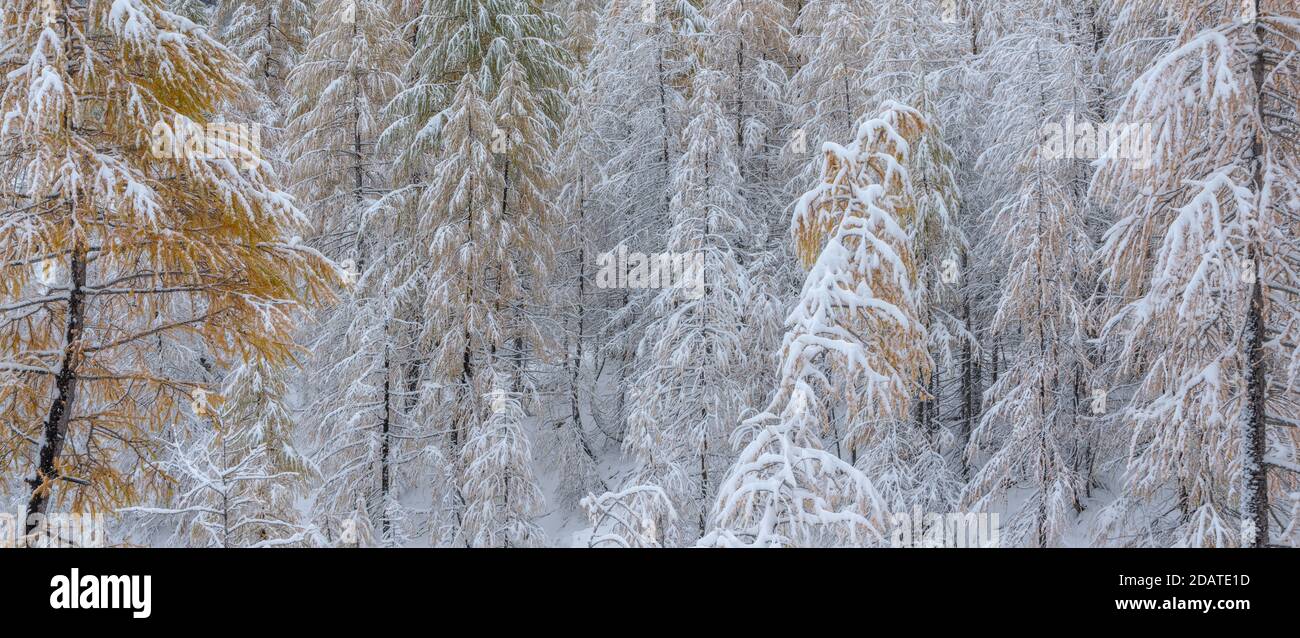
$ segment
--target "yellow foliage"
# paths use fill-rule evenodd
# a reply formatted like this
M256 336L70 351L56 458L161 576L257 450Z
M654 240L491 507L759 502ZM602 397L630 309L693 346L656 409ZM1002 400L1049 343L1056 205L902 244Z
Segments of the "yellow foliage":
M820 183L800 200L792 229L796 251L803 264L818 278L794 315L808 318L807 326L798 321L787 341L786 357L800 360L782 367L796 371L811 363L822 351L819 340L852 341L850 349L830 351L826 365L833 371L834 395L843 399L850 414L867 418L907 419L913 399L922 396L932 368L922 313L924 304L918 289L914 238L907 232L918 220L918 203L909 172L910 159L929 128L923 116L913 109L897 104L887 106L877 118L863 121L856 138L848 147L829 146L824 156ZM856 425L846 436L853 445L869 444L874 431L859 418L849 417ZM829 263L830 271L818 272L816 266L824 257L832 238L848 264ZM897 256L897 263L885 258L871 264L882 243ZM892 307L891 312L863 303L865 297ZM848 351L857 351L856 357L842 354Z
M154 125L183 116L203 127L245 88L237 78L241 63L201 30L188 30L154 0L142 0L133 31L110 12L111 1L56 5L60 48L42 44L43 2L19 0L4 12L3 37L14 54L0 61L0 112L16 113L0 144L0 280L0 432L0 470L11 476L33 477L40 449L48 444L53 403L60 397L71 398L61 452L39 490L70 501L72 509L115 508L136 502L143 493L163 489L167 479L154 468L152 437L186 415L196 381L177 376L159 357L167 345L184 345L222 365L235 361L259 361L275 367L292 363L299 308L329 299L337 271L328 260L288 239L298 229L299 215L263 164L248 169L232 161L158 156L149 141ZM47 259L58 264L59 278L43 282L33 265ZM49 58L44 68L18 68L37 49ZM71 330L70 298L82 302L78 331ZM71 378L70 388L58 388L61 375ZM48 76L58 76L60 88L51 88ZM84 283L72 275L81 265Z
M810 267L817 259L827 239L839 226L845 215L856 203L851 196L853 188L861 188L871 184L882 184L889 193L902 193L907 190L903 175L890 170L888 159L901 163L906 162L906 149L915 145L929 129L921 113L908 109L887 112L894 115L893 130L881 126L861 129L855 147L864 151L851 158L828 150L824 152L823 180L831 187L832 195L819 198L808 210L809 214L798 217L794 223L795 249L805 268ZM908 227L914 221L916 210L915 200L909 195L894 198L893 214L901 226Z

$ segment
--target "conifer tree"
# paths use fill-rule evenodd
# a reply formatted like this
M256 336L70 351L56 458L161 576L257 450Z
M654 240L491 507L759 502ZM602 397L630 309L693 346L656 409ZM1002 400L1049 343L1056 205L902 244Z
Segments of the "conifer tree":
M460 492L465 501L465 511L460 530L466 544L472 547L523 547L545 545L545 533L533 520L542 513L543 497L531 470L533 461L529 441L522 429L525 416L518 393L497 389L488 395L488 414L484 421L473 426L461 451L462 479ZM493 383L498 389L505 385L505 379L499 378Z
M247 362L279 367L290 362L294 347L290 337L303 307L323 298L335 277L332 265L293 236L304 221L247 135L191 135L192 127L208 125L218 106L247 88L231 71L240 68L235 58L201 29L146 0L124 0L50 4L32 0L8 4L3 15L5 50L0 93L3 200L0 217L0 423L19 436L4 438L6 473L23 473L30 486L28 512L43 514L55 499L79 509L127 506L165 483L151 463L156 451L149 437L175 421L199 385L154 366L149 355L161 343L193 338L205 343L219 363Z
M702 70L697 73L689 109L694 115L684 131L685 150L674 169L673 222L668 235L668 258L651 265L651 273L657 272L661 286L649 309L656 317L648 326L638 351L642 367L631 395L631 409L624 447L638 460L636 483L662 486L684 520L697 519L699 535L705 532L707 505L712 499L722 471L726 438L743 413L751 342L740 330L755 294L745 263L746 224L753 217L743 197L733 121L727 117L715 89L721 74Z
M1269 425L1295 423L1297 260L1300 248L1294 235L1298 179L1295 141L1288 133L1298 122L1293 96L1300 76L1295 57L1300 40L1294 8L1284 2L1242 3L1174 2L1164 5L1175 36L1165 51L1131 86L1119 111L1125 120L1148 123L1152 131L1141 165L1114 159L1103 162L1093 187L1117 207L1118 217L1099 250L1103 280L1112 294L1102 335L1113 345L1121 378L1132 378L1137 385L1120 418L1131 436L1122 496L1108 509L1100 535L1136 534L1135 544L1202 546L1263 546L1273 542L1275 507L1287 507L1284 485L1294 486L1295 448L1293 431ZM1157 516L1139 516L1149 508L1168 513Z
M568 417L555 425L551 452L562 469L557 492L563 497L579 498L594 489L607 490L597 471L597 448L605 439L595 432L589 432L587 425L598 418L592 408L596 398L593 370L599 370L594 334L600 323L596 301L600 294L595 281L595 266L603 249L600 243L602 220L597 215L600 203L594 194L603 160L593 121L599 108L597 92L589 79L594 72L585 59L593 42L573 28L567 47L579 66L567 98L569 109L559 132L555 156L556 198L560 209L557 256L570 255L570 260L557 259L555 277L567 280L563 297L557 301L564 326L563 346L567 379Z
M783 137L789 124L788 108L784 101L789 80L785 66L790 60L791 27L794 17L781 0L724 0L706 4L702 13L709 29L703 35L702 54L710 68L716 70L717 92L731 121L740 171L744 180L743 195L759 213L757 220L767 222L775 217L776 212L764 210L783 199L784 191L779 172L787 161L788 145Z
M672 547L680 544L676 512L671 501L663 489L654 485L636 485L623 490L585 497L581 503L592 524L592 532L587 547L633 547L637 548Z
M985 59L1000 68L1022 68L1021 74L1002 74L991 90L1009 101L986 123L1001 139L995 178L1010 192L996 201L987 222L999 256L989 258L990 266L1000 270L995 312L988 326L1007 356L1006 367L985 394L986 407L967 444L967 464L977 468L965 490L965 504L977 511L989 511L996 501L1006 502L1013 487L1023 489L1026 499L1008 513L1006 534L1012 545L1048 546L1058 544L1082 507L1087 484L1084 444L1093 425L1079 380L1093 379L1087 352L1091 267L1083 256L1090 245L1085 204L1075 186L1078 173L1073 139L1065 142L1071 149L1050 145L1043 128L1071 121L1090 121L1073 74L1085 56L1071 43L1058 37L1062 14L1049 5L1034 26L991 44ZM1023 158L1010 169L1013 156Z
M218 395L195 394L191 403L191 414L186 424L165 433L159 463L172 482L162 505L123 508L120 512L138 515L145 540L155 537L160 529L171 530L167 542L188 547L274 547L305 544L313 535L295 507L297 498L304 494L307 465L289 440L293 423L283 403L285 386L276 373L261 366L240 365L226 378Z
M313 242L325 253L337 259L351 259L361 268L365 267L368 248L359 234L366 209L387 191L388 179L384 154L376 143L385 123L380 111L401 87L398 62L407 52L384 3L374 0L325 0L316 9L324 16L296 66L287 75L287 89L291 103L287 109L286 154L297 199L312 204L312 219L316 232Z
M228 0L234 5L223 9L229 12L228 22L222 26L220 37L246 66L248 78L258 93L270 102L271 111L281 111L286 103L286 91L289 75L312 36L312 6L305 0ZM331 7L323 2L316 10L329 12Z
M167 0L166 6L167 10L196 24L200 25L204 25L208 24L212 14L210 3L205 0Z
M427 3L420 17L414 56L405 73L408 86L387 107L394 120L381 141L398 149L394 192L379 204L395 213L399 228L406 228L416 262L412 271L422 288L414 306L416 344L427 376L417 402L425 410L438 405L435 430L444 433L446 458L460 459L472 430L489 419L483 397L495 391L522 392L528 381L523 373L525 352L549 352L541 328L526 311L536 303L553 261L552 156L568 75L556 17L534 3L511 0L458 0ZM505 370L507 361L513 370L505 377L488 372ZM493 387L502 378L510 378L506 387ZM462 476L456 484L469 485L469 477Z
M368 529L371 541L385 545L404 543L422 530L400 503L399 493L413 484L416 464L429 449L403 443L418 433L407 408L411 393L397 371L412 356L400 344L399 308L413 296L409 259L400 234L390 225L391 213L377 205L389 190L391 157L377 143L386 121L381 111L401 87L399 59L408 52L386 3L372 0L326 0L318 9L326 15L289 76L288 155L299 200L310 203L316 231L312 241L321 251L340 261L353 286L322 317L319 328L308 342L313 353L306 420L320 425L312 429L313 457L322 477L315 494L318 524L331 542L342 535L342 525Z
M663 252L672 198L672 167L680 156L685 104L698 57L689 40L705 27L698 8L689 0L670 0L648 3L637 0L617 0L610 3L602 17L590 59L593 111L590 115L595 147L602 158L600 176L591 195L601 226L597 231L599 253L608 255L620 249L645 254ZM609 369L611 381L619 390L593 409L595 419L617 438L626 429L628 380L635 372L635 349L649 317L638 310L649 302L649 290L605 285L598 281L597 287L614 288L600 297L605 310L595 354L601 369Z
M794 25L794 38L790 47L801 63L789 83L790 101L794 108L792 143L816 153L824 142L853 138L856 120L868 107L866 89L860 70L867 66L869 58L868 41L871 19L863 3L840 0L810 0L803 5ZM817 177L815 163L795 154L799 183L807 184Z
M838 402L856 428L846 436L847 445L869 447L891 432L877 425L882 419L906 420L932 365L926 346L926 329L920 320L915 261L906 229L917 209L908 170L911 146L925 133L927 125L919 111L888 102L878 117L863 119L850 146L826 143L818 184L796 203L793 233L799 255L810 268L801 297L790 316L779 368L782 381L766 412L747 420L736 436L747 443L722 486L713 513L716 529L701 542L732 544L824 545L873 543L883 540L886 502L865 474L821 447Z

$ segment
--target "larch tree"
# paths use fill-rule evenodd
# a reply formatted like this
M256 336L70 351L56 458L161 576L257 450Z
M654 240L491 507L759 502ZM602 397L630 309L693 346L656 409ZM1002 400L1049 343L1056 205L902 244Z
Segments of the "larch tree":
M952 312L947 298L946 265L963 252L964 241L956 223L959 201L952 152L940 136L933 88L927 75L945 32L936 14L915 3L881 2L812 2L804 5L797 24L793 50L805 60L791 81L790 99L796 108L794 141L803 147L854 135L851 118L891 101L917 105L927 123L926 133L917 139L918 146L909 152L909 187L914 193L914 210L904 224L916 262L918 309L933 355L942 363L952 363L955 345L972 340L964 320ZM941 425L940 367L936 367L916 396L915 424L868 413L832 412L828 432L837 451L883 481L875 485L895 507L923 504L934 510L945 510L958 491L941 449L951 436ZM851 441L867 428L890 431L863 449ZM806 180L817 164L802 164L795 180Z
M794 24L791 49L801 63L789 82L789 101L792 105L794 128L790 136L794 149L807 149L816 154L824 142L852 138L859 115L868 110L866 87L860 70L868 65L871 16L865 11L866 3L843 0L810 0L803 4ZM798 167L797 182L807 184L818 176L816 163L796 155L793 159Z
M806 158L806 139L796 143L789 138L795 125L787 98L793 60L791 30L797 13L782 0L729 0L704 4L702 11L708 29L696 39L705 66L716 71L716 92L724 112L732 122L735 149L734 153L742 182L739 190L749 212L742 217L746 231L737 246L740 262L750 274L752 292L745 321L749 352L774 352L781 340L786 300L797 293L801 274L787 238L789 203L794 196L789 179L793 157ZM751 355L744 363L748 366L745 405L762 404L775 380L770 362Z
M435 474L443 464L442 452L430 443L421 415L407 407L415 400L403 384L397 363L404 344L395 337L392 305L374 294L391 280L373 268L361 275L348 303L336 307L323 322L320 334L309 343L315 352L310 380L313 393L301 419L319 424L307 433L311 445L313 469L320 476L312 495L315 523L326 543L356 544L361 538L345 539L349 530L368 529L368 540L384 546L402 545L431 532L427 517L418 509L402 503L403 495L421 487L423 478Z
M476 75L463 76L439 131L440 160L429 169L432 180L428 186L415 192L413 207L425 221L416 237L425 247L427 268L422 274L427 294L423 300L420 346L429 350L428 372L435 382L427 388L435 393L420 400L443 406L435 429L445 432L448 458L458 458L474 427L487 420L489 411L482 397L497 389L489 386L496 378L487 378L493 346L504 341L506 332L489 277L495 274L490 257L499 256L500 236L487 234L501 229L497 197L504 191L504 181L489 147L496 125Z
M1122 494L1108 510L1098 534L1104 538L1124 534L1139 544L1198 546L1265 546L1275 539L1272 522L1290 517L1286 493L1296 487L1295 424L1296 420L1297 322L1300 250L1294 230L1300 217L1295 129L1300 27L1294 6L1285 2L1216 3L1182 0L1160 3L1174 34L1160 56L1131 86L1119 111L1125 118L1148 125L1152 134L1141 167L1115 160L1103 162L1092 188L1115 206L1119 216L1098 252L1104 281L1111 292L1102 336L1111 344L1122 378L1136 384L1120 418L1131 434Z
M545 545L546 534L534 520L541 515L544 499L532 470L533 461L531 447L523 428L526 415L520 402L520 393L497 388L487 396L488 410L485 420L474 427L461 450L461 476L460 493L464 501L464 517L458 531L464 543L471 547L524 547ZM495 387L504 388L508 381L503 377L493 381Z
M543 299L542 288L550 280L554 254L556 213L551 199L554 191L554 146L557 135L559 108L568 74L561 51L549 43L543 52L556 56L547 63L529 71L523 64L527 56L514 57L506 64L491 106L498 127L493 130L493 150L501 167L503 182L499 204L503 232L511 234L510 255L498 269L497 282L507 315L509 340L498 346L499 355L510 363L510 388L516 392L523 392L525 383L530 383L526 369L530 351L538 351L546 358L551 347L542 337L550 319L537 316L536 308ZM553 28L531 37L556 38L559 32Z
M652 276L658 274L660 289L648 308L655 318L648 324L638 351L639 372L630 395L630 413L624 447L639 463L632 483L658 485L670 496L681 518L698 521L697 535L705 534L707 511L728 458L725 441L743 413L752 343L741 329L755 293L745 262L747 230L755 221L743 195L733 119L726 114L714 88L721 78L717 72L697 70L689 110L692 116L684 131L684 152L674 167L674 194L666 257L650 265Z
M789 108L785 101L789 79L786 66L791 62L791 32L794 16L782 0L725 0L706 4L702 12L708 30L701 36L703 53L709 67L716 70L717 93L732 124L738 163L744 182L743 193L752 206L761 206L758 219L775 227L779 236L785 224L774 223L776 216L786 212L781 204L785 196L782 171L788 162L789 140L785 139L790 122Z
M313 206L314 244L327 254L339 260L352 259L359 269L365 266L367 247L359 234L364 214L373 202L388 191L387 159L376 144L385 122L380 112L401 87L399 60L408 53L383 1L373 0L326 0L317 8L324 16L298 62L287 75L288 109L285 153L296 198Z
M233 5L221 10L229 13L228 21L221 26L219 37L246 65L248 78L259 94L267 99L272 111L281 111L287 100L288 78L296 63L298 57L312 38L313 6L306 0L226 0ZM330 11L330 6L320 3L316 10Z
M220 107L225 122L256 121L258 149L262 157L279 173L286 169L282 147L284 79L288 68L306 41L310 19L306 5L296 2L281 6L255 1L218 3L214 1L176 2L172 10L203 24L245 64L239 75L249 79L248 88ZM228 370L209 361L202 343L186 344L159 350L158 359L181 374L197 374L223 384L229 380L237 383L228 389L256 392L257 400L244 406L237 425L242 428L248 420L268 419L261 424L273 424L287 435L292 428L283 400L283 374L265 367L259 371L238 363ZM193 431L179 438L165 439L164 452L157 463L173 470L182 482L187 470L224 467L235 458L244 468L259 472L270 467L270 448L252 445L256 432L225 432L218 436L207 436L211 423L201 418ZM300 466L282 473L268 473L275 478L225 483L221 497L228 503L235 491L246 492L255 482L260 495L276 502L266 502L266 510L291 521L296 514L284 505L297 494L282 498L280 487L292 485L291 492L306 484ZM231 522L233 516L261 513L255 502L246 500L240 507L224 508L223 520L229 527L243 527ZM272 531L265 526L257 526L256 534L268 541L290 531L298 533L294 523L287 523L285 528ZM221 539L222 546L250 544L251 532L242 529ZM190 502L190 506L215 492L203 490L171 490ZM244 386L245 381L258 385L275 377L276 392ZM205 450L200 447L209 443L222 445L221 450ZM174 517L184 525L188 516L179 510ZM190 477L203 485L211 476ZM198 536L188 536L190 542L202 541Z
M552 157L568 74L556 16L534 3L511 0L460 0L427 4L421 14L415 53L406 71L407 87L388 105L394 121L383 137L397 146L396 190L381 203L407 220L423 292L417 303L418 329L413 335L424 362L418 403L437 414L434 427L444 439L447 459L461 459L464 445L490 420L484 397L497 392L521 393L527 380L523 372L524 352L549 352L542 332L527 311L536 302L553 260ZM504 377L510 387L494 387Z
M400 502L400 492L413 485L417 462L429 450L411 442L417 428L408 410L411 392L397 371L411 356L409 347L402 348L402 307L415 294L407 248L381 201L389 190L391 157L377 143L387 121L381 110L401 88L400 58L409 53L386 3L373 0L335 0L322 3L320 9L325 15L288 78L288 156L297 197L312 206L314 231L312 242L323 252L340 261L353 285L321 318L321 324L308 341L314 354L305 418L320 425L312 430L313 456L322 477L315 494L318 523L332 543L346 530L364 526L378 544L401 544L422 530Z
M3 12L0 93L0 180L3 184L0 238L0 414L6 472L25 475L29 489L28 513L45 513L53 501L69 503L74 510L109 509L130 504L167 483L152 465L157 443L151 436L173 424L203 384L159 370L149 355L162 343L200 339L219 363L289 364L296 349L290 337L303 308L327 296L336 277L333 265L294 236L305 222L247 136L210 126L217 107L247 88L233 73L239 62L199 27L164 10L152 0L94 0L84 3L9 3Z
M911 146L926 132L927 123L919 111L888 101L877 117L863 119L850 146L826 143L818 182L796 203L793 232L798 253L809 270L801 296L790 316L780 362L780 386L766 411L746 421L735 437L746 445L720 488L713 514L715 529L700 542L705 544L784 545L877 544L885 539L886 502L866 475L822 446L821 442L837 406L860 426L845 438L850 446L870 446L891 433L861 416L906 421L932 366L921 319L915 260L907 227L915 213L915 196L908 170Z
M294 422L283 403L286 389L280 374L261 365L239 365L228 375L216 396L195 393L186 427L173 427L161 442L160 469L172 479L162 504L129 507L118 511L137 517L145 541L156 540L161 529L169 532L164 542L184 547L272 547L307 544L313 535L310 525L302 520L295 503L303 495L308 462L295 451L291 438Z
M557 138L555 157L556 200L559 205L555 279L566 281L556 302L563 325L563 344L568 400L568 417L556 422L548 452L562 470L557 491L561 497L570 500L580 498L592 490L608 490L597 470L599 445L605 441L587 427L597 418L592 408L596 397L592 370L600 370L593 355L594 333L600 324L594 303L600 293L595 282L597 257L600 252L601 219L597 215L599 202L594 193L604 156L594 126L599 97L590 79L594 71L587 62L594 36L573 26L566 45L577 66L566 100L569 107ZM598 14L592 9L579 23L597 19Z
M522 429L526 415L521 404L531 380L526 377L525 361L528 348L544 347L542 337L544 327L529 307L538 296L529 288L543 285L553 259L551 226L554 215L549 198L552 187L552 144L555 126L543 101L564 78L528 75L518 57L507 64L491 108L498 126L493 133L502 178L498 227L503 235L495 241L511 252L496 265L497 302L508 323L504 326L507 342L492 345L493 356L486 358L490 388L489 416L472 429L461 456L462 492L467 502L463 533L470 545L532 545L544 543L545 535L532 519L540 514L542 496L532 472L531 447ZM559 72L560 66L538 69L543 72Z
M312 36L313 11L318 3L307 0L221 0L215 11L213 33L245 64L244 75L254 89L230 107L239 117L256 121L263 126L263 145L269 158L278 171L288 173L291 165L287 162L285 142L290 138L285 129L286 113L292 101L288 86L289 75Z
M649 3L638 0L614 0L608 6L599 23L595 46L590 55L591 115L593 143L603 160L596 170L600 178L593 186L591 198L595 214L587 216L600 225L592 230L600 257L607 258L620 250L644 254L663 252L672 196L672 168L681 153L681 136L689 84L697 62L697 53L690 44L691 36L704 30L704 19L695 5L687 0L671 0ZM638 310L647 304L653 291L608 283L598 277L597 284L604 294L598 297L602 314L594 356L618 391L593 408L593 418L619 439L626 426L628 380L635 372L635 348L649 318Z
M304 542L312 529L297 508L298 501L306 496L310 480L314 479L315 468L295 439L300 431L291 402L288 371L275 369L261 364L240 364L225 374L217 423L236 445L231 450L234 456L253 458L252 466L266 478L246 483L257 505L251 509L251 521L241 541L246 545L272 546Z
M995 283L987 332L1006 362L984 396L986 405L966 444L964 465L975 470L962 499L968 507L987 512L996 503L1006 504L1010 544L1042 547L1060 544L1082 509L1092 477L1096 422L1090 392L1097 387L1090 351L1093 332L1090 310L1095 281L1089 258L1093 244L1090 229L1098 212L1086 197L1087 165L1108 152L1104 141L1099 149L1096 131L1109 130L1094 110L1093 41L1078 38L1080 25L1068 2L1014 8L1026 21L1010 35L986 43L979 64L995 107L982 124L985 138L998 141L979 161L987 177L977 198L990 204L981 219L988 229L989 251L981 256ZM1091 143L1074 135L1075 130L1092 136Z
M896 512L918 506L933 512L949 511L961 490L951 461L944 453L953 448L949 417L945 409L949 381L956 380L956 349L972 341L965 319L958 314L953 294L965 241L957 223L961 197L954 172L955 158L943 137L938 102L942 87L931 71L951 47L956 33L941 22L942 14L925 3L873 0L852 5L849 10L869 18L858 65L840 71L857 73L851 89L861 91L862 109L871 112L880 104L899 102L917 110L925 123L925 132L916 139L907 155L912 209L903 221L915 267L918 316L925 329L932 366L914 398L909 420L881 414L846 411L832 425L836 448L863 469ZM873 432L871 445L861 446L852 442L863 432ZM833 63L841 58L827 53L819 64Z
M646 548L675 547L681 544L676 510L666 492L656 485L635 485L619 491L607 492L600 495L591 494L582 499L581 503L591 523L591 533L587 540L587 547Z
M431 373L437 381L431 388L436 393L421 400L444 405L437 429L448 433L448 454L458 459L477 428L489 422L490 408L483 397L510 389L493 385L503 380L494 373L496 348L508 338L510 326L504 308L496 276L502 273L518 275L512 266L507 272L497 268L510 258L502 254L518 236L510 235L511 221L502 217L498 199L507 187L491 151L492 131L497 130L490 105L482 96L477 75L464 75L454 100L448 107L440 144L444 154L431 169L434 179L419 197L417 210L433 217L425 225L430 254L425 315L421 343L431 346ZM518 278L499 283L506 286L517 284Z
M165 9L198 25L207 25L212 16L213 10L210 3L205 0L167 0Z

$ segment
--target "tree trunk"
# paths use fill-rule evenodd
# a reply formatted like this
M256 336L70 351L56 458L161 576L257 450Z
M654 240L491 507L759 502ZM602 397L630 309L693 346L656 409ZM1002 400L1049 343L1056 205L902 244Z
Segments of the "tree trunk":
M961 374L961 397L960 401L961 421L957 446L959 452L961 477L964 481L969 478L969 464L965 453L974 425L974 415L975 411L974 400L975 392L974 385L975 355L971 339L966 339L963 345L963 360ZM963 293L962 310L962 320L967 332L973 334L972 326L970 324L970 312L969 289ZM966 255L962 254L963 270L966 271Z
M390 465L390 434L392 417L391 404L391 376L389 366L389 356L386 352L383 369L384 373L383 394L383 415L381 424L381 540L386 546L391 540L391 523L389 511L389 505L391 488Z
M1256 273L1246 324L1247 367L1246 372L1247 402L1243 417L1245 431L1242 442L1245 487L1242 497L1243 546L1265 547L1269 539L1267 468L1264 459L1266 451L1265 412L1267 373L1262 343L1264 330L1262 285Z
M1242 460L1244 483L1241 509L1243 546L1263 547L1268 544L1269 538L1266 450L1266 413L1267 371L1263 342L1265 329L1263 289L1258 262L1261 256L1253 236L1248 238L1247 255L1252 272L1250 301L1245 326L1247 402L1243 413ZM1263 105L1265 70L1260 23L1257 19L1254 26L1251 68L1255 91L1255 115L1262 129L1266 120ZM1256 201L1255 228L1259 228L1264 198L1264 151L1263 130L1257 129L1252 140L1248 161L1251 168ZM1259 15L1257 1L1254 15Z
M32 533L35 514L46 515L54 481L60 477L56 466L64 444L78 388L77 368L81 360L81 342L85 313L85 295L83 291L86 281L85 251L78 239L71 256L71 280L68 303L67 320L62 362L55 380L55 396L52 402L44 425L39 452L39 462L34 476L28 482L32 489L27 509L28 520L25 533Z

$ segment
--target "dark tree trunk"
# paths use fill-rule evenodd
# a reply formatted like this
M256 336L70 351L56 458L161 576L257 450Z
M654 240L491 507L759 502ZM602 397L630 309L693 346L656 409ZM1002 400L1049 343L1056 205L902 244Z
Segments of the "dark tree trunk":
M1247 254L1252 274L1250 299L1245 328L1247 401L1243 415L1242 467L1245 474L1241 513L1243 527L1253 528L1254 537L1243 534L1242 545L1261 547L1268 545L1269 537L1266 450L1266 433L1267 369L1263 344L1265 328L1263 288L1258 261L1263 257L1255 246L1255 238L1251 236ZM1263 104L1266 69L1263 54L1263 35L1258 20L1254 24L1251 69L1255 91L1255 105L1259 126L1253 138L1248 159L1251 168L1256 201L1263 203L1265 151L1262 128L1266 120ZM1264 211L1256 210L1256 227ZM1254 8L1258 16L1258 1Z
M390 437L392 414L391 376L390 372L389 355L385 354L384 366L383 399L383 414L381 423L381 540L386 546L391 540L391 524L389 506L391 488L390 455L391 448Z
M62 363L55 380L55 394L44 425L36 475L28 481L32 491L27 508L28 521L25 533L32 533L35 514L46 515L54 481L60 477L56 466L64 444L78 388L77 368L81 359L81 339L84 325L86 269L84 249L79 241L74 247L71 257L71 281L68 303L67 320Z
M1244 452L1243 465L1245 488L1242 498L1242 517L1244 525L1252 526L1255 533L1254 538L1243 538L1243 545L1262 547L1267 546L1269 535L1266 452L1266 420L1265 416L1267 373L1262 343L1264 330L1262 285L1257 276L1253 284L1246 329L1247 366L1246 370L1247 402L1243 417L1245 431L1242 446Z
M974 398L975 394L974 384L975 380L975 355L972 343L968 338L963 345L963 360L961 374L961 422L957 447L959 452L961 476L964 481L969 477L969 466L965 453L974 426L975 412ZM970 308L969 299L964 299L962 308L964 324L968 332L972 332L970 324Z

